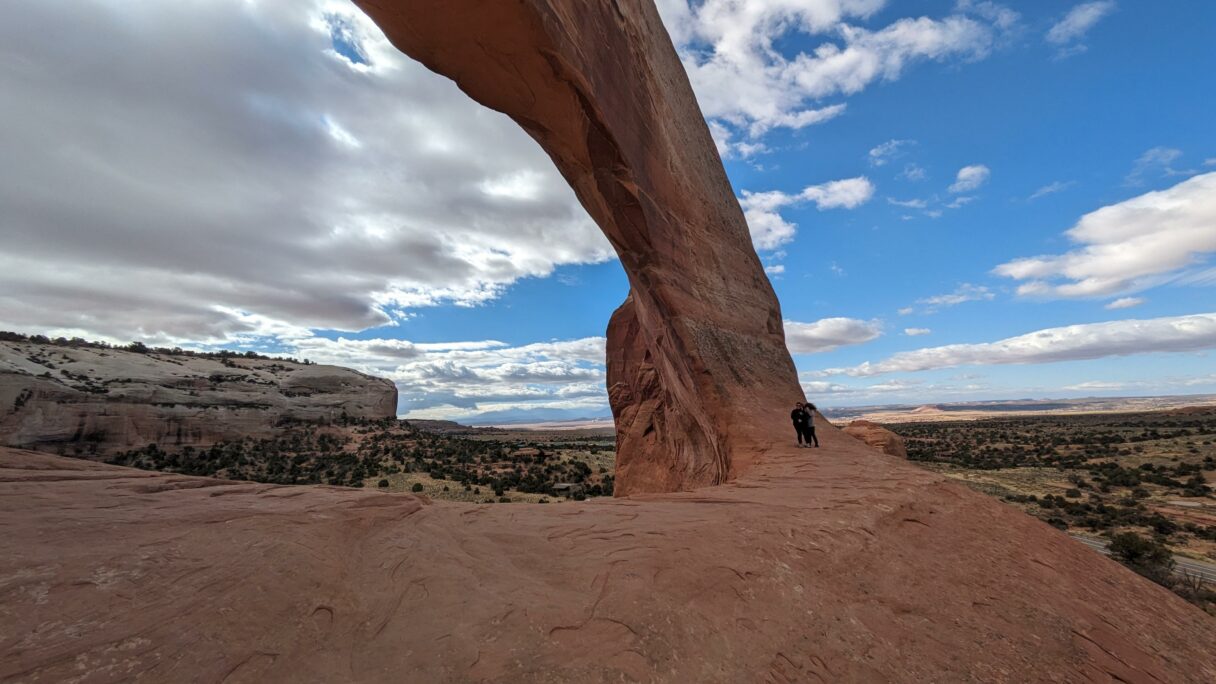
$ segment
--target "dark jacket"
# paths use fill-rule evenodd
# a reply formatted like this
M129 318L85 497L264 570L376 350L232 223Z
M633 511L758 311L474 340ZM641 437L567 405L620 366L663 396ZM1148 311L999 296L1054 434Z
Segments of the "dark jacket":
M810 414L803 409L794 409L791 413L792 422L796 425L807 425L811 418Z

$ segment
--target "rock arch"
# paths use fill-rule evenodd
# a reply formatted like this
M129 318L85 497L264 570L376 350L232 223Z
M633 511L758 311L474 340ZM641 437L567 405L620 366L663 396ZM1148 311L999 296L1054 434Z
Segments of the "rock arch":
M748 229L682 66L651 0L355 0L403 52L452 80L476 101L511 117L543 147L617 251L632 289L608 324L608 390L617 430L617 493L676 491L722 482L743 472L788 431L781 411L803 394L786 347L779 304L751 243Z

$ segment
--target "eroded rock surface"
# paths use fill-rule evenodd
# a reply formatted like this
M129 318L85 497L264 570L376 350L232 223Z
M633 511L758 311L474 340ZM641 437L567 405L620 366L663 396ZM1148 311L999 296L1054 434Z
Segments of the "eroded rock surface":
M1 341L0 346L0 444L82 455L104 455L153 443L165 448L208 445L217 441L273 436L275 424L284 419L312 421L338 419L344 412L348 417L377 419L396 416L397 392L392 382L339 367L236 357L223 364L221 359L82 347L65 347L27 342Z
M781 416L803 395L785 343L779 306L751 242L748 229L678 57L651 0L524 0L505 2L466 0L356 0L402 51L453 81L476 101L510 116L545 149L615 248L631 283L631 294L612 318L608 330L608 389L618 432L617 493L671 491L722 482L743 472L789 430Z
M902 458L907 458L906 446L903 438L890 430L876 423L865 420L855 420L843 429L844 433L861 441L886 454Z
M731 484L692 492L543 505L427 503L416 497L319 486L273 486L147 472L0 448L0 681L455 682L1102 682L1216 682L1216 622L1196 608L1037 520L913 465L881 454L823 424L820 450L781 449Z

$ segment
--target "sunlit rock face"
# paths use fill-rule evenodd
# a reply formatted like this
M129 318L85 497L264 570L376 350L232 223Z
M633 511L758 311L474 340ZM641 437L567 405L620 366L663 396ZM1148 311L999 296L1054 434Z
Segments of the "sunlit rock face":
M286 420L320 422L351 418L381 419L395 417L398 392L391 381L333 366L239 357L227 359L5 341L0 342L0 444L84 456L102 456L155 443L163 448L202 447L221 441L273 436L277 425Z
M902 458L907 458L906 446L902 437L876 423L864 420L855 420L843 429L843 432L886 454Z
M400 50L452 80L476 101L510 116L544 148L617 251L632 288L627 300L611 318L608 330L608 390L618 432L616 494L669 491L720 483L745 471L789 431L782 416L803 395L784 340L779 305L750 240L748 229L683 69L653 3L646 1L529 0L487 3L470 0L356 0Z

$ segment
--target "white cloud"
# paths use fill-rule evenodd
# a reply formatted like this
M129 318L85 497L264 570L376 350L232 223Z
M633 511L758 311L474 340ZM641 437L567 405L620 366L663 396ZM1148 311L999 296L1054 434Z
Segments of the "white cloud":
M917 143L913 140L906 140L892 139L877 146L871 149L868 154L870 164L877 166L884 166L890 161L899 157L907 147Z
M924 180L927 176L926 170L915 164L907 164L904 169L897 177L906 180L916 182Z
M910 315L915 312L915 307L904 307L899 309L898 309L897 313L902 316Z
M1032 201L1042 197L1064 191L1076 183L1072 181L1065 182L1055 181L1039 188L1029 196L1028 200Z
M845 375L863 377L896 372L912 372L971 365L1036 364L1160 352L1188 352L1216 347L1216 312L1184 316L1141 320L1132 319L1100 323L1075 325L1041 330L991 343L948 345L898 353L877 363L867 362L854 367L830 369L820 372L821 376Z
M927 201L923 199L915 198L908 200L899 200L892 198L888 198L888 203L897 206L916 209L925 209L927 206Z
M829 182L804 188L800 193L791 195L780 191L752 192L744 191L740 203L748 223L755 248L762 250L771 250L791 241L796 233L796 225L785 220L780 213L780 209L811 202L820 210L841 208L852 209L865 203L871 199L876 188L865 176Z
M1097 381L1089 381L1063 387L1062 389L1081 392L1092 391L1115 391L1127 389L1131 384L1123 382Z
M868 19L886 4L884 0L751 0L743 3L737 0L663 0L657 4L665 24L677 46L705 116L726 132L730 130L755 138L776 127L798 129L839 116L844 110L843 103L822 104L822 100L853 95L878 80L896 80L913 61L979 60L990 52L1000 31L1006 30L1017 15L991 3L967 4L959 12L939 19L925 17L900 19L876 31L855 26L854 21ZM792 33L813 37L818 42L809 52L782 53L780 39ZM730 137L716 135L720 148L732 155Z
M1203 164L1206 166L1216 166L1216 158L1209 158L1204 160Z
M839 347L861 344L875 339L881 335L881 325L876 321L866 321L850 318L837 317L823 319L810 323L804 323L786 320L784 324L787 346L792 354L806 354L830 351Z
M1095 24L1114 10L1117 4L1112 0L1098 0L1077 5L1049 29L1046 35L1046 40L1059 48L1059 56L1066 56L1084 51L1087 47L1081 42L1087 33Z
M764 270L766 274L773 275L780 275L785 273L785 266L782 264L774 264L772 265L765 266Z
M990 176L990 169L984 165L970 165L964 167L958 171L955 183L949 187L949 191L956 194L973 191L979 188L987 181Z
M904 328L904 334L908 336L922 336L930 334L931 330L927 328Z
M1194 170L1179 170L1174 167L1174 163L1183 156L1182 150L1164 147L1154 147L1143 153L1135 162L1132 170L1125 179L1126 184L1130 186L1143 185L1149 176L1160 176L1169 177L1192 174Z
M415 418L460 418L503 409L577 409L592 417L608 415L605 385L605 337L594 337L511 346L495 340L419 343L393 339L328 339L297 331L294 336L278 338L274 343L286 353L317 362L346 366L393 380L399 388L401 412Z
M1117 310L1131 308L1138 306L1145 303L1146 299L1137 297L1122 297L1114 300L1105 305L1104 309L1113 310Z
M508 118L477 105L450 82L399 54L362 13L346 1L226 0L185 3L15 0L0 28L6 67L1 69L0 204L4 209L0 230L0 326L26 330L73 329L90 337L219 343L288 326L356 331L407 317L410 308L446 303L472 304L494 298L520 277L549 275L557 265L607 260L613 252L543 151Z
M1025 282L1017 288L1021 295L1065 297L1096 297L1143 289L1177 276L1182 269L1199 263L1216 250L1216 172L1190 178L1169 189L1148 193L1086 214L1066 235L1079 248L1061 255L1048 255L1018 259L998 266L994 273Z
M970 196L960 196L945 205L947 208L954 209L960 208L974 201L976 197Z
M926 313L932 313L941 308L954 306L973 301L991 301L995 296L988 287L975 285L968 283L963 283L950 293L924 298L917 300L917 304L923 305Z

